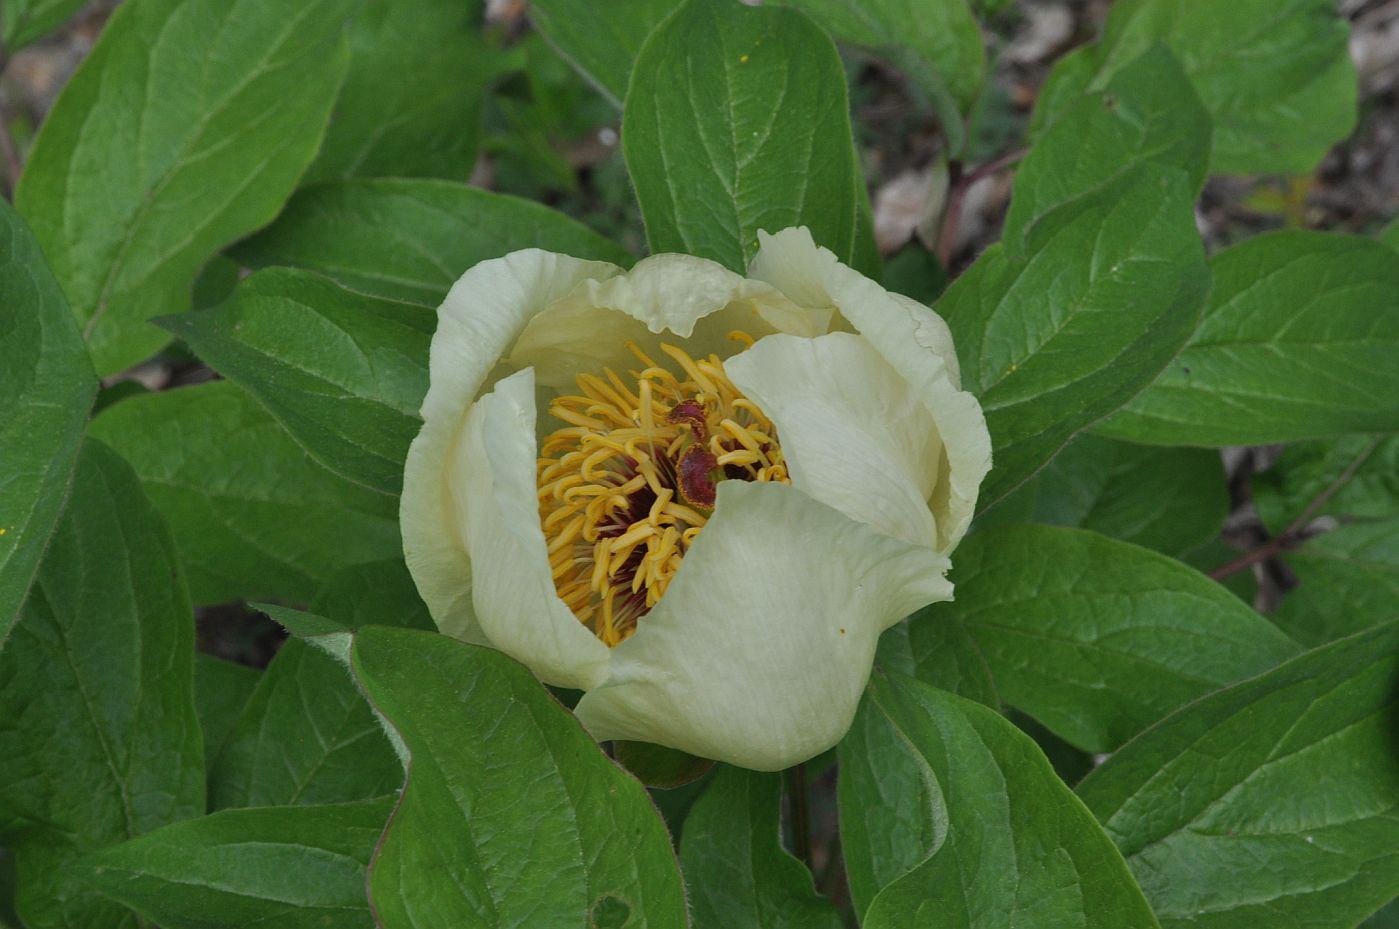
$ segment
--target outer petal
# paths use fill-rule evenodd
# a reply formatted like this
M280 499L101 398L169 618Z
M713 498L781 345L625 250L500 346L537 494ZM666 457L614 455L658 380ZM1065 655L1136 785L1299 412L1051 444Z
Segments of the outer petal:
M526 250L476 265L458 280L442 305L430 355L430 387L421 409L425 424L408 451L400 514L406 561L422 596L442 632L470 641L485 641L471 609L471 572L459 520L465 519L461 499L454 495L450 480L458 465L451 457L469 407L531 317L585 280L616 275L621 269L606 263L585 261L538 250Z
M792 228L773 235L759 232L760 246L749 275L776 286L793 299L808 305L831 304L867 339L915 391L936 422L943 443L947 467L942 468L931 498L942 550L950 551L964 534L974 512L980 484L991 465L990 439L980 407L973 395L960 391L960 374L949 328L937 314L916 301L894 294L842 264L827 250L816 246L806 228Z
M527 368L502 380L473 407L459 438L455 458L460 464L451 479L463 511L464 535L474 578L473 599L479 624L489 643L527 665L547 683L585 689L600 683L606 676L610 650L581 623L556 594L539 516L535 478L537 454L533 371Z
M751 281L710 260L679 254L661 254L644 259L626 274L586 281L528 323L508 358L512 367L534 366L540 385L557 389L570 388L577 373L636 367L635 359L624 344L629 340L654 353L664 334L686 340L692 354L731 354L741 346L726 340L727 332L740 328L757 337L775 332L814 335L825 332L833 312L827 307L810 308L797 305L768 284Z
M951 598L947 559L928 548L900 542L852 520L790 486L728 481L720 483L715 514L686 556L683 567L656 608L643 618L638 632L613 650L609 680L586 694L575 711L596 737L646 740L758 770L777 770L812 756L834 744L848 729L871 668L878 633L922 605Z
M832 333L812 339L781 335L769 336L727 362L725 368L734 383L768 415L775 423L794 486L853 519L903 541L935 548L939 544L934 518L927 504L939 472L942 448L935 420L906 382L863 337L847 333Z

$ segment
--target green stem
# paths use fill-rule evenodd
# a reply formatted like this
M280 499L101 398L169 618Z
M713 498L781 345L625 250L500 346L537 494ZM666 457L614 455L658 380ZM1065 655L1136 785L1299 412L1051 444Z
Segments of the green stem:
M791 814L792 834L795 854L809 869L813 869L810 816L804 763L800 763L786 770L786 783Z

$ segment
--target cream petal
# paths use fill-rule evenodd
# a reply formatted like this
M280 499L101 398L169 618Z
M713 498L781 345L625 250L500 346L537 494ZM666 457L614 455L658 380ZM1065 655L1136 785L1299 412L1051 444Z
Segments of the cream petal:
M469 407L531 317L585 280L616 276L621 269L607 263L585 261L538 250L525 250L478 264L464 274L451 289L441 308L430 354L430 386L421 411L425 423L409 449L399 513L406 560L422 597L442 632L472 642L485 642L472 608L471 569L458 520L463 519L462 500L454 496L449 477L460 468L453 452Z
M810 336L825 332L832 315L830 308L801 308L769 285L748 280L712 261L686 255L660 254L642 260L625 274L583 281L577 288L531 320L515 343L507 361L513 369L533 365L540 385L558 390L572 387L578 373L635 368L637 362L625 345L630 340L654 356L663 340L683 340L688 351L697 356L713 353L725 358L742 347L726 338L728 332L738 329L757 337L778 331Z
M864 338L849 333L832 333L813 339L772 335L726 362L725 369L737 387L773 421L795 487L855 520L910 544L938 547L935 519L927 504L938 477L942 449L936 423L909 385Z
M806 228L792 228L773 235L759 232L760 247L750 270L751 277L771 284L801 303L812 306L830 304L865 338L913 388L933 417L944 446L946 465L942 467L930 501L937 523L940 549L949 552L965 533L973 515L981 481L991 466L991 445L981 408L974 396L960 390L960 374L950 331L939 315L916 301L889 292L873 281L840 263L830 251L816 246Z
M951 598L947 559L926 547L906 544L858 523L790 486L728 481L720 483L715 513L685 557L683 566L659 604L641 620L637 633L614 649L607 681L585 695L575 711L596 738L645 740L758 770L779 770L833 746L848 728L867 679L879 633L922 605Z
M537 454L533 371L526 369L504 378L474 405L458 440L456 459L460 464L450 478L463 509L465 542L472 566L474 606L479 626L490 644L525 664L547 683L587 690L605 679L610 650L585 627L558 597L551 576L546 542L539 516L536 477Z

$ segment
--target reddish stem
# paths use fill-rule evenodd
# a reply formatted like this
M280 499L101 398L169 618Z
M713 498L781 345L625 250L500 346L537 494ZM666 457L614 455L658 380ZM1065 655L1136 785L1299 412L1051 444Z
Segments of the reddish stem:
M1357 471L1378 445L1378 440L1374 440L1356 457L1340 476L1312 500L1299 516L1295 519L1279 534L1267 540L1261 545L1236 559L1209 572L1209 577L1218 581L1267 559L1301 541L1302 534L1317 511L1352 479Z
M1026 156L1028 149L1022 149L1010 153L962 174L953 165L952 174L954 179L948 199L947 208L937 242L937 256L944 269L949 266L965 197L971 186L984 178L995 174L1013 165Z

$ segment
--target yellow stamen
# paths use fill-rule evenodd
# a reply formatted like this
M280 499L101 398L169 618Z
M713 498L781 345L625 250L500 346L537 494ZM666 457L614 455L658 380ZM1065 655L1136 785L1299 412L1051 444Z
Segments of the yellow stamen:
M576 377L578 394L556 397L549 411L562 425L542 442L538 467L538 499L553 579L561 601L607 645L614 646L635 632L638 619L660 600L706 521L714 478L787 482L786 466L773 424L729 379L718 356L695 359L678 346L661 345L662 352L680 368L679 377L632 343L626 344L642 366L626 380L611 369ZM713 456L720 470L690 478L681 494L679 456L697 443ZM689 404L673 423L668 416L681 403L698 404L704 423ZM733 332L728 337L749 347L755 341L745 333Z

